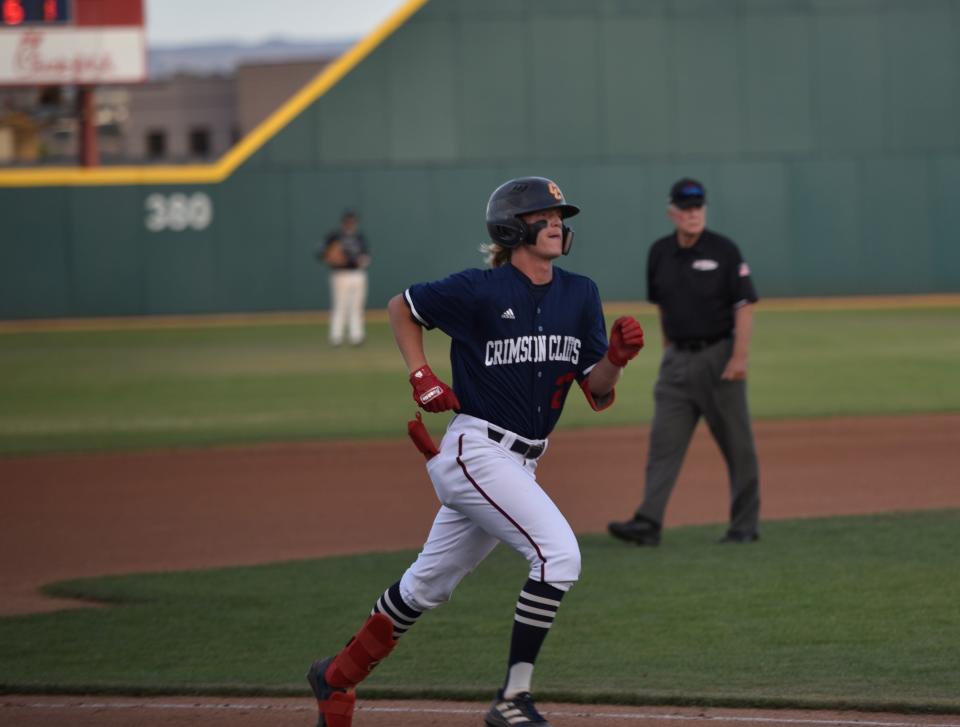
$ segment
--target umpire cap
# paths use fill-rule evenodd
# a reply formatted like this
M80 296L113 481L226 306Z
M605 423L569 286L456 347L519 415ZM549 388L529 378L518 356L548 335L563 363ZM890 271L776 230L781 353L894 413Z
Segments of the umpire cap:
M706 194L704 186L696 180L689 178L682 178L673 184L670 191L670 202L680 209L686 209L703 206L705 203Z
M526 242L534 244L536 235L531 239L529 226L521 219L522 215L546 209L559 209L563 218L572 217L580 212L579 207L568 203L557 184L551 180L541 177L521 177L509 181L499 186L490 196L486 210L486 222L489 235L493 242L503 247L512 248Z

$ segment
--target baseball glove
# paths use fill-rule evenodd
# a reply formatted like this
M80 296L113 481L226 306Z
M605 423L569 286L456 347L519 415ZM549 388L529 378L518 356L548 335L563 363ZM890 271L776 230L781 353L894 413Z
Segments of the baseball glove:
M342 267L346 265L348 261L347 256L342 245L339 240L334 240L328 245L324 251L323 258L326 263L332 267Z

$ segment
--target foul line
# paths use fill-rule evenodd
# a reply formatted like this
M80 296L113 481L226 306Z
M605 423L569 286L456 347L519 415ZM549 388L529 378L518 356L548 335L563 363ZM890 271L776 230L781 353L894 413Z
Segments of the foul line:
M559 710L543 710L546 715L569 718L578 717L596 718L627 721L639 721L654 720L680 722L747 722L756 724L837 726L866 727L960 727L960 723L846 719L831 719L722 715L685 715L635 712L617 713ZM213 704L143 703L22 703L5 702L4 708L118 710L146 709L159 710L193 710L216 711L225 710L303 712L313 712L316 707L301 705L270 705L221 703ZM484 714L484 709L408 707L383 707L357 705L357 712L412 714L467 715Z

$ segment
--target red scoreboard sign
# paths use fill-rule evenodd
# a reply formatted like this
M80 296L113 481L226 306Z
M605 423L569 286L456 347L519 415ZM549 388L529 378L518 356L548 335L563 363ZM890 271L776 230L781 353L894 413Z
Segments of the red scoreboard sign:
M14 26L38 23L62 23L71 21L71 3L67 0L0 0L0 26Z
M146 42L144 28L143 0L0 0L0 85L91 84L139 82L146 79Z

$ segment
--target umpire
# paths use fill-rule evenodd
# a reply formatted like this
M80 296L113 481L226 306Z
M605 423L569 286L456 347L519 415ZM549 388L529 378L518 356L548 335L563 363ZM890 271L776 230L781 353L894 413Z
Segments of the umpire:
M706 228L706 191L701 183L685 177L671 186L668 213L676 231L654 242L649 252L647 272L648 300L658 306L665 347L654 392L655 406L646 465L644 498L631 521L609 523L608 530L614 537L641 545L659 545L667 504L698 421L703 416L726 461L731 493L729 529L719 542L745 543L759 540L759 472L746 394L748 354L753 324L753 304L758 300L748 269L735 242Z

